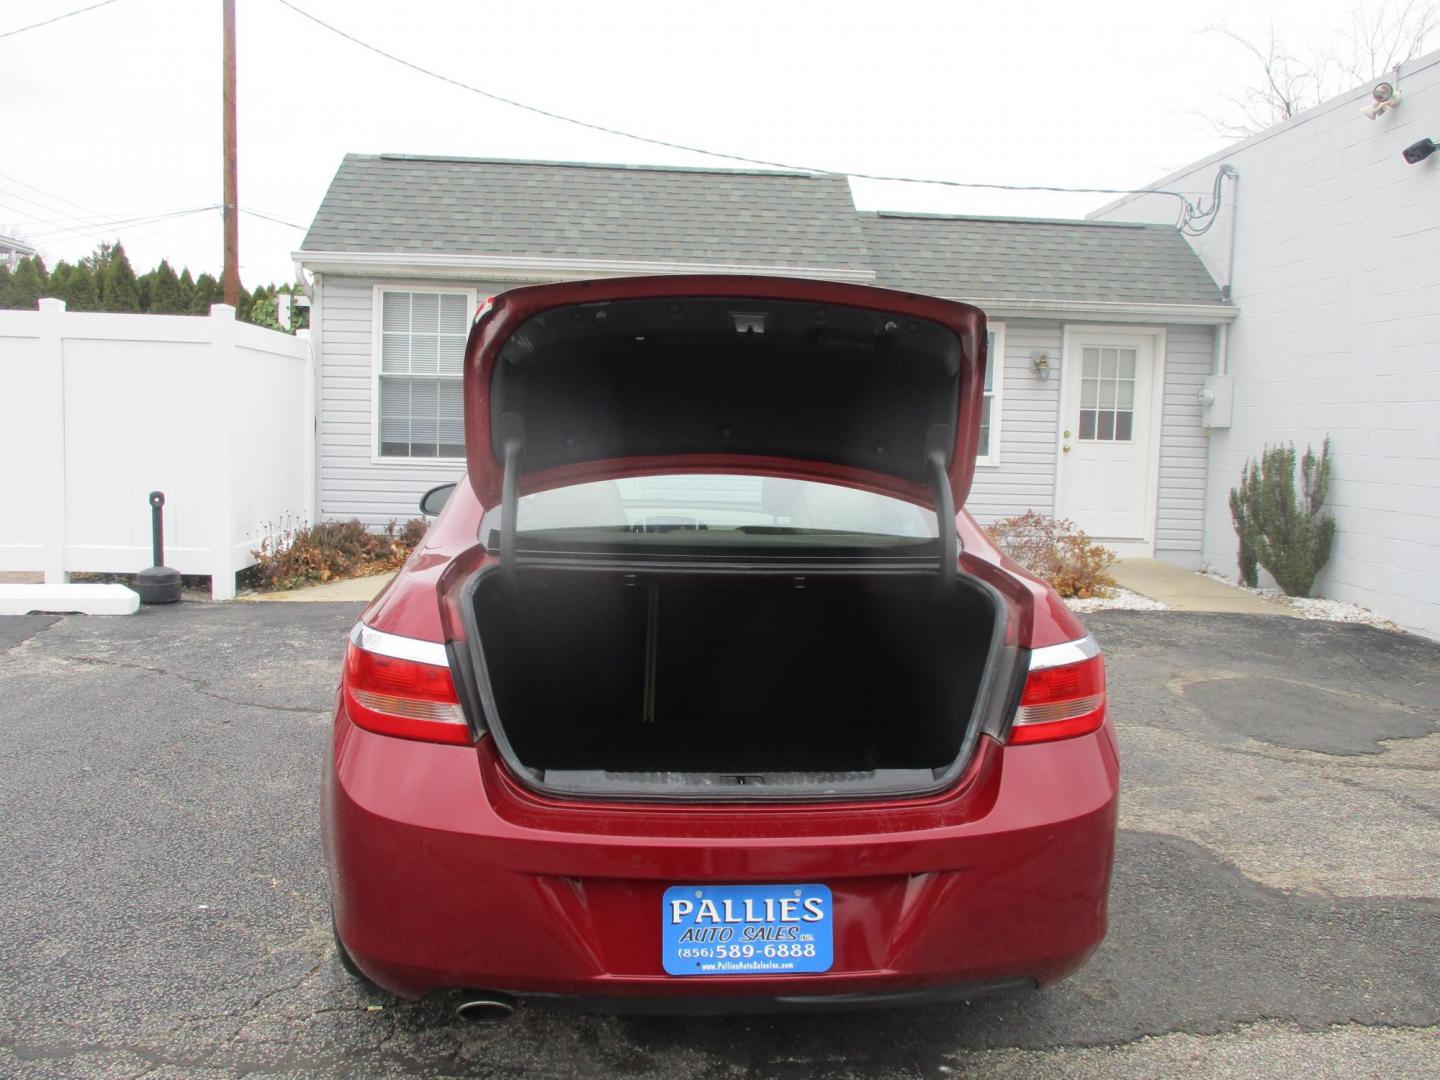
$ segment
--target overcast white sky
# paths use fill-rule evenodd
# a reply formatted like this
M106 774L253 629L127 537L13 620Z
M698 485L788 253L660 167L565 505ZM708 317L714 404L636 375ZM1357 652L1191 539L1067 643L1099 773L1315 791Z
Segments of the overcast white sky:
M1132 187L1224 146L1189 115L1248 73L1238 48L1202 31L1220 21L1243 33L1260 29L1270 16L1297 41L1323 44L1347 19L1352 0L1196 0L1186 4L1141 0L971 2L756 0L725 1L413 0L293 0L321 18L417 63L538 106L656 137L826 169L1017 183ZM52 262L82 256L100 239L121 237L139 272L166 256L176 265L218 273L222 246L218 210L144 226L94 224L221 202L220 0L118 0L109 6L0 41L0 229L27 236ZM590 132L492 103L375 57L269 0L238 0L240 205L307 226L344 152L384 152L721 166L732 164ZM1076 217L1108 200L1105 196L1012 195L857 182L860 207ZM246 286L289 279L303 231L242 216L240 269ZM86 5L87 0L0 0L0 33Z

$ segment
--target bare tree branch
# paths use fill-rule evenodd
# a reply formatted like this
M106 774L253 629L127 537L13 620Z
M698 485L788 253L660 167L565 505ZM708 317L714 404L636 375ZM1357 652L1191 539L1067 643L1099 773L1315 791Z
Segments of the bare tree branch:
M1435 0L1375 0L1352 8L1347 28L1332 32L1324 44L1303 48L1271 21L1263 36L1248 36L1222 24L1212 24L1203 32L1225 39L1249 57L1251 76L1236 88L1219 93L1215 104L1187 114L1215 135L1226 138L1243 137L1286 120L1356 84L1380 78L1423 51L1426 42L1440 27L1440 3Z

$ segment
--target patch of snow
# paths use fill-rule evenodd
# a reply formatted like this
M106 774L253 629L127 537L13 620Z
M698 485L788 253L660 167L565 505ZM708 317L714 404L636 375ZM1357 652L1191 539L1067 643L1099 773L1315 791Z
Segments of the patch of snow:
M1374 612L1352 603L1322 598L1298 597L1289 597L1277 588L1252 588L1209 569L1201 572L1212 579L1261 597L1278 601L1290 607L1296 617L1309 619L1362 624L1393 632L1404 632L1397 625Z
M1073 612L1082 613L1110 610L1154 611L1169 610L1168 605L1120 587L1115 587L1106 591L1105 595L1082 599L1071 598L1064 601Z

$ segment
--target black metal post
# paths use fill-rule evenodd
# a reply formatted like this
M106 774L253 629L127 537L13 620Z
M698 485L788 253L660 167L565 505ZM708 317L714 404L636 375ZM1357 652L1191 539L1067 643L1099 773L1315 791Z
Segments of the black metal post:
M181 599L181 577L178 571L164 566L163 518L164 492L152 491L148 497L152 520L152 554L155 565L137 573L135 589L143 603L150 604L174 603Z
M152 515L152 547L153 565L159 567L164 565L163 518L162 509L165 503L164 493L159 491L152 491L149 496Z

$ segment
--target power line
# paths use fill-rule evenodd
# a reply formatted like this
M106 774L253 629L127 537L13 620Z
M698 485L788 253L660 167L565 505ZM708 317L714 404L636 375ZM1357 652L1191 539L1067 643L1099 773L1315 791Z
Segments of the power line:
M283 219L272 214L243 206L238 208L241 213L249 215L294 229L306 231L307 227Z
M18 185L45 197L43 202L15 192L3 192L11 197L17 198L52 213L64 213L61 207L53 204L61 203L83 211L98 218L114 218L120 216L110 212L102 212L95 208L74 201L4 173L0 173L0 179ZM193 253L201 251L191 241L158 229L146 228L132 230L146 237L153 239L158 237ZM72 216L72 220L82 220L81 218Z
M1158 188L1132 189L1009 184L838 171L763 159L719 151L630 132L548 110L464 82L399 56L359 38L311 14L288 0L275 0L279 4L315 24L368 51L426 76L508 106L583 128L664 148L770 168L830 175L842 175L865 180L1002 191L1089 194L1157 194L1176 197L1182 204L1181 220L1186 222L1196 211L1182 192Z
M219 204L210 205L121 219L82 224L69 227L44 230L31 236L37 243L46 240L53 242L59 238L73 235L96 235L114 229L125 227L136 227L185 217L212 211L218 208Z
M214 210L217 206L213 205L166 213L117 220L91 225L84 225L43 231L31 237L35 244L45 244L80 238L95 238L111 232L185 217Z
M0 207L26 218L24 222L25 227L36 226L80 226L102 224L112 220L133 220L145 216L167 213L173 208L162 210L130 211L110 214L80 215L65 215L54 218L41 218L33 216L33 211L0 202ZM55 209L18 193L0 188L0 197L21 200L45 211L54 213Z
M56 23L75 16L107 6L117 0L100 0L100 2L37 22L8 31L0 34L0 39L8 38L28 31Z

